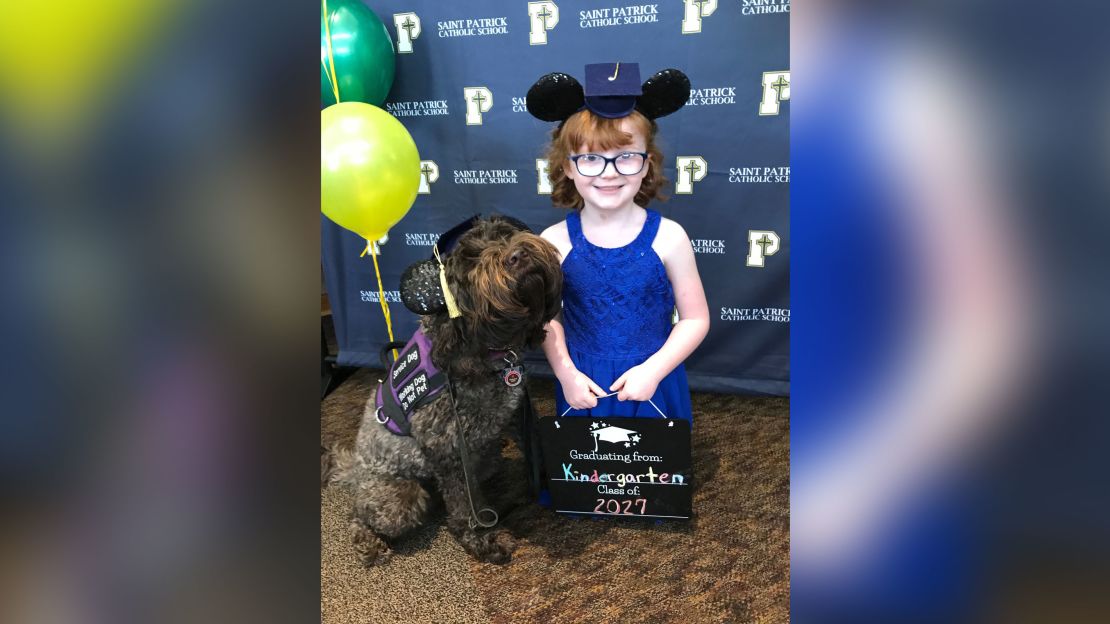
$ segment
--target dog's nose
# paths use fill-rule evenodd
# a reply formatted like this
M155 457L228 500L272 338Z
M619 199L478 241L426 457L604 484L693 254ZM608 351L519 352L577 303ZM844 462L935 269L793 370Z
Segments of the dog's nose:
M507 261L508 266L514 266L520 261L523 256L523 252L519 250L513 252L510 256Z

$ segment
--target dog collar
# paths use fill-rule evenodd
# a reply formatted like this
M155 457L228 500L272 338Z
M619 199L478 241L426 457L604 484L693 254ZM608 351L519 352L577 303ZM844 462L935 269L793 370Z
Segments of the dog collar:
M502 349L498 350L490 349L490 355L492 359L500 358L505 362L506 366L502 368L499 372L503 382L510 387L517 387L523 380L524 370L515 351L511 349Z

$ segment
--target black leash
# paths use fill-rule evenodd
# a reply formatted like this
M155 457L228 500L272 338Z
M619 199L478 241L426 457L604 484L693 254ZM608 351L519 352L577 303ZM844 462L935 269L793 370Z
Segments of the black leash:
M448 375L447 384L458 429L458 447L464 475L464 481L471 510L471 516L469 522L471 530L477 526L488 528L495 526L499 519L498 514L492 508L486 507L477 510L474 494L479 488L469 467L471 463L469 450L465 440L464 424L458 410L454 391L453 382ZM481 516L484 512L492 516L492 520L482 521Z
M539 444L539 440L535 430L536 419L530 395L525 387L524 404L521 415L521 447L523 451L525 463L525 469L530 487L532 500L538 499L541 488L541 463L540 459L542 451Z

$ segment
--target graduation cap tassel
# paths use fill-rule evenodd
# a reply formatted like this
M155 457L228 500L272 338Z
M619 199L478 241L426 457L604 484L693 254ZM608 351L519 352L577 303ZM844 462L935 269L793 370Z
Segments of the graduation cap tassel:
M461 316L461 312L458 307L452 292L449 287L445 271L445 267L439 253L438 247L433 247L433 252L439 265L439 274L440 284L443 292L444 300L446 304L450 318L457 318Z

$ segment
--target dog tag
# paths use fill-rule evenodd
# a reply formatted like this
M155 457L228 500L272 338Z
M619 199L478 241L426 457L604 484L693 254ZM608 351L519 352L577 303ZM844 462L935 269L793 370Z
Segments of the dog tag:
M503 371L503 380L506 385L510 387L516 387L521 383L523 376L523 371L521 366L511 366Z

